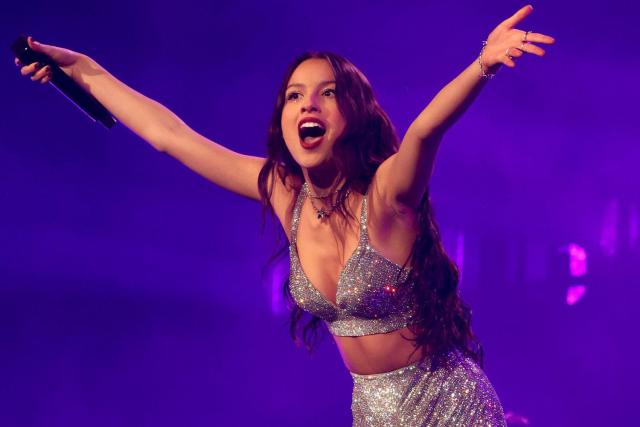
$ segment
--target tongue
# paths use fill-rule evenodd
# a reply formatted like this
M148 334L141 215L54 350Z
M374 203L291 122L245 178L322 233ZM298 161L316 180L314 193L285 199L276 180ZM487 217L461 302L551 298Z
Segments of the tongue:
M312 136L308 136L304 138L301 140L304 146L313 146L321 141L323 137L323 135L319 136L313 137Z
M318 126L314 126L316 127L304 127L300 129L300 135L303 140L309 137L313 138L321 136L325 134L325 129L322 128Z

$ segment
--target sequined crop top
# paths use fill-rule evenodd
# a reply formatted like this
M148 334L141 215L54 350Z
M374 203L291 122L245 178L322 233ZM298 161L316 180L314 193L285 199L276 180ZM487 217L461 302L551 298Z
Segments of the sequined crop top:
M367 197L363 196L360 219L358 244L339 276L335 304L324 297L310 282L302 268L297 251L297 230L300 220L300 212L304 201L308 194L308 188L305 182L295 203L292 221L290 248L290 290L293 298L299 307L324 320L331 332L337 336L361 336L388 332L402 328L411 323L414 308L413 285L406 282L410 270L398 265L379 254L371 247L367 230Z

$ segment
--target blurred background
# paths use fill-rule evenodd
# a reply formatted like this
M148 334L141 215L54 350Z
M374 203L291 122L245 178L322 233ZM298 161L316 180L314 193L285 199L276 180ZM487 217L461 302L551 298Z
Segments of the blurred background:
M228 1L34 2L3 3L0 13L0 38L5 46L0 79L0 426L209 426L213 425L350 426L351 378L328 336L311 355L290 340L281 295L282 278L287 274L287 261L267 262L278 248L276 226L268 221L262 230L259 204L223 191L143 142L120 124L109 131L93 123L48 85L42 86L21 77L8 47L19 33L88 54L130 86L168 106L196 130L231 149L253 155L264 155L267 125L283 73L292 58L309 49L333 50L349 58L366 74L401 135L436 92L475 59L488 32L526 3L511 1L326 1L321 3ZM640 297L638 95L639 48L638 5L628 2L540 1L520 28L553 35L557 41L544 58L526 56L515 69L503 69L443 141L432 184L433 202L449 253L463 269L461 291L474 310L474 328L485 346L485 369L513 425L552 426L635 426L639 373L634 360L639 348L635 305Z

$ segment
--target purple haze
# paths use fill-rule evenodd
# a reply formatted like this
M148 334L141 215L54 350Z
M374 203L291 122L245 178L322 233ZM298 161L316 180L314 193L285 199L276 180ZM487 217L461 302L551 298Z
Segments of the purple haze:
M0 238L0 426L74 426L349 425L351 381L334 345L327 338L312 356L291 343L274 278L286 274L281 266L264 267L277 246L273 226L261 233L259 206L214 186L148 146L119 124L110 132L92 123L53 90L20 77L7 47L0 73L3 90L0 125ZM545 58L527 57L514 70L503 69L444 139L432 185L436 213L452 256L464 264L463 294L474 309L474 326L485 347L486 369L514 425L551 426L635 425L639 376L634 357L638 352L636 303L640 297L638 227L640 156L638 108L640 56L637 3L616 1L599 3L540 1L523 28L553 35L558 41ZM510 1L406 2L231 2L47 2L37 1L5 4L0 17L2 40L6 47L21 33L89 54L131 86L171 108L196 130L232 149L253 155L264 155L266 129L279 81L290 59L307 49L327 49L343 54L363 70L401 133L438 90L475 58L489 30L524 4ZM589 270L577 280L570 274L568 253L557 252L574 241L589 254ZM588 290L577 305L567 306L567 290L581 284Z

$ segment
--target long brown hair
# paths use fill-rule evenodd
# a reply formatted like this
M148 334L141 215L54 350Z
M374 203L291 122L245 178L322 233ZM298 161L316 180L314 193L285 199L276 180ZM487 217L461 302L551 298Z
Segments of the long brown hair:
M286 72L277 97L269 128L267 142L267 159L259 174L258 183L264 210L273 214L273 207L270 201L276 178L284 184L288 182L304 182L302 171L289 152L284 141L281 125L281 117L285 101L286 87L293 72L305 60L317 58L326 60L332 68L335 76L338 107L348 125L334 147L337 170L346 183L341 189L336 199L344 201L344 193L349 188L365 193L379 165L398 150L398 137L390 120L375 98L372 88L365 76L350 62L337 54L326 52L307 52L294 60ZM415 335L416 346L426 354L435 355L457 350L481 362L480 346L471 330L471 317L470 310L461 299L458 288L459 276L458 268L447 255L443 247L438 227L433 216L428 190L422 198L419 210L419 231L408 261L411 271L408 280L414 283L416 307L413 322L410 328ZM292 307L290 329L292 337L310 349L317 334L320 319L314 316L303 325L299 325L305 313L292 301L288 279L285 284L284 291ZM354 216L342 205L339 211L344 215Z

